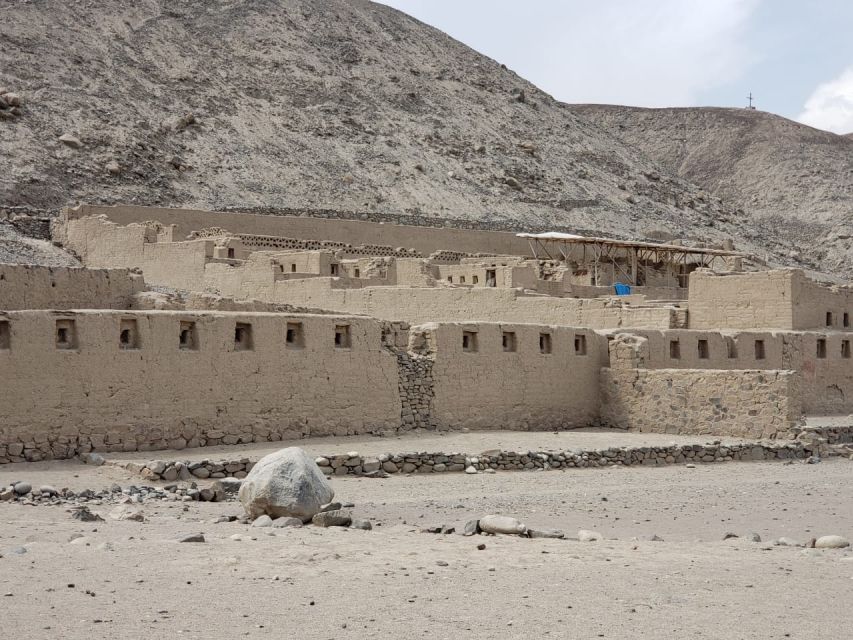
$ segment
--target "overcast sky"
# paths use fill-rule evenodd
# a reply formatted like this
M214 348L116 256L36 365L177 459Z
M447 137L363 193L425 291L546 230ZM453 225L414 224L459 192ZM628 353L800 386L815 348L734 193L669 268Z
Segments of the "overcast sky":
M838 133L853 133L853 0L382 0L439 29L509 67L561 101L627 104L652 107L671 106L745 106L751 90L758 108Z

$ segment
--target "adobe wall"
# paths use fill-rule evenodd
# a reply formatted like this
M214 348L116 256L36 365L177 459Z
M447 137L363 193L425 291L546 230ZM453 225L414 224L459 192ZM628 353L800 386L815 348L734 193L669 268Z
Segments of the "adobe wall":
M599 393L598 372L606 353L606 342L591 331L575 328L502 323L498 324L461 323L440 325L430 324L411 327L410 352L420 348L434 356L431 374L434 393L431 399L431 414L434 421L446 428L541 430L577 428L595 424L599 411ZM475 336L473 347L464 348L463 331ZM540 339L541 334L549 336L549 345L544 353ZM503 338L506 333L512 335L511 344L505 347ZM576 339L580 340L581 350L576 350Z
M792 311L792 271L780 270L757 272L738 272L719 274L702 268L690 274L688 290L689 329L795 329Z
M853 331L851 324L851 316L853 316L853 290L849 287L823 284L810 279L801 271L795 270L792 276L792 306L793 324L795 329L821 329L843 331Z
M807 331L825 329L829 330L852 331L851 320L853 313L853 290L849 287L830 285L811 280L800 269L790 269L754 272L715 273L705 268L691 274L689 284L689 327L695 329L781 329Z
M93 308L124 309L131 307L135 295L144 290L145 286L142 275L130 272L126 269L90 269L11 264L0 264L0 310Z
M680 315L678 310L668 306L624 306L621 302L604 299L557 298L548 296L524 296L514 289L501 289L482 287L408 288L398 287L367 287L359 289L336 288L336 282L327 278L314 278L305 280L281 282L276 284L276 300L299 306L330 309L338 312L362 314L389 320L401 320L414 324L426 322L511 322L588 327L601 329L627 327L652 328L666 328L678 325Z
M351 220L273 215L262 215L120 205L114 207L82 205L76 208L63 210L63 215L71 218L104 215L121 226L155 219L166 225L176 225L176 239L184 238L193 231L214 227L220 227L232 233L333 241L351 244L380 244L414 249L424 255L440 250L448 250L471 253L489 253L527 256L531 254L528 240L516 237L515 233L444 228L408 226Z
M401 410L395 357L382 347L380 325L371 319L270 314L151 312L58 312L22 311L5 314L11 326L11 349L0 349L0 375L5 387L0 399L0 461L49 457L64 458L86 450L137 450L272 440L312 435L348 435L398 428ZM77 348L56 348L57 320L75 320ZM136 319L139 349L120 348L119 332L122 319ZM179 349L180 322L195 321L198 349ZM288 320L303 323L304 347L289 349L285 336ZM236 350L235 322L251 323L252 350ZM335 326L343 324L350 325L351 348L337 348L334 343Z
M677 330L633 330L629 332L648 341L637 367L649 369L693 370L788 370L796 372L802 412L813 415L853 413L853 336L848 333L836 331L817 332L764 331L732 332ZM700 349L700 341L706 344ZM757 348L756 343L761 343L761 348Z

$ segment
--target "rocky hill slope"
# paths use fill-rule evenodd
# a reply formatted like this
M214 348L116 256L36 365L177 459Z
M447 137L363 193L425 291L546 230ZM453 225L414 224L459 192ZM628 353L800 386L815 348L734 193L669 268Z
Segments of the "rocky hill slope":
M772 114L755 110L714 108L648 109L607 105L572 105L572 112L588 119L682 177L735 204L749 214L758 226L774 230L791 248L791 255L802 254L830 271L841 271L846 261L853 257L850 240L853 235L853 138L818 130Z
M746 249L775 250L760 229L751 228L746 216L570 110L498 63L398 11L363 0L214 0L186 3L146 0L128 4L108 0L0 0L0 83L0 88L17 95L20 105L0 108L0 207L50 211L73 202L153 204L210 208L291 207L465 218L541 229L556 225L632 237L681 237L715 242L729 236Z

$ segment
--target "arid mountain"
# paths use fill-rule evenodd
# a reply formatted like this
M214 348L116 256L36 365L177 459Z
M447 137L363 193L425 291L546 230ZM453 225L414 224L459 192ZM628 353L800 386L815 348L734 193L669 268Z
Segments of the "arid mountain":
M503 66L403 13L365 0L215 0L187 3L147 0L125 4L112 0L0 0L0 90L19 96L0 105L0 210L50 212L75 201L223 208L334 209L360 214L386 213L475 220L524 228L564 227L603 234L716 242L731 236L740 248L804 266L836 268L837 256L808 253L797 243L815 237L814 218L828 223L848 200L851 176L837 145L853 148L851 141L775 119L768 129L766 114L695 109L683 124L672 109L664 119L640 109L573 107L559 103ZM761 216L791 214L799 212L768 228Z
M41 0L0 0L0 89L20 95L20 114L0 118L0 206L50 210L77 201L206 207L301 207L416 214L514 223L521 227L563 226L625 236L677 237L716 241L728 236L747 249L762 248L762 240L731 208L590 123L498 63L398 11L363 0L213 0L192 3Z
M845 262L852 257L850 237L853 233L853 139L819 130L768 113L755 110L714 108L648 109L607 105L572 105L572 112L586 118L683 178L701 186L745 211L758 225L774 231L782 242L792 246L792 255L799 253L830 271L842 271Z

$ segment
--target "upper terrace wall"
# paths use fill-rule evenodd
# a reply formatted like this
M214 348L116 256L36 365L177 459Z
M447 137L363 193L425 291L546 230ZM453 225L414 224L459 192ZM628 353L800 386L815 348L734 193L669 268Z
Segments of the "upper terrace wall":
M606 341L589 330L536 325L460 323L412 327L412 332L423 335L435 358L432 373L434 382L433 419L447 428L549 430L589 426L597 420L599 409L598 371L606 354Z
M324 308L343 313L357 313L389 320L401 320L414 324L426 322L514 322L602 328L636 327L643 328L667 328L677 325L680 316L674 308L663 306L652 307L630 306L604 299L579 299L542 296L523 296L513 289L455 287L435 288L370 287L358 289L335 288L335 281L327 278L314 278L303 280L276 283L276 299L304 307Z
M92 308L103 309L125 309L131 307L134 295L145 289L142 276L123 269L108 270L24 265L0 264L0 310Z
M261 215L121 205L113 207L82 205L76 208L65 210L64 214L74 218L106 214L110 220L121 225L156 220L166 225L176 224L176 239L184 238L193 231L213 227L220 227L234 233L335 241L352 244L381 244L415 249L424 255L440 250L449 250L472 253L492 253L527 256L531 254L528 241L512 233L442 228L405 226L361 221L305 217Z
M380 324L369 319L271 314L152 312L56 312L22 311L6 314L11 339L0 352L0 378L5 386L0 399L0 460L21 456L24 447L42 456L63 457L85 450L128 450L272 440L306 435L357 434L398 427L401 413L395 357L382 347ZM241 350L235 342L236 322L251 326L248 346ZM349 326L348 346L335 346L336 326ZM288 321L302 323L294 345L287 344ZM120 345L120 331L132 329L131 348ZM180 348L180 334L188 329L194 348ZM59 328L66 329L64 346L57 343Z
M853 289L822 284L809 279L801 270L778 270L759 272L742 272L717 274L709 270L699 270L690 275L688 302L689 310L689 326L693 329L768 329L813 330L826 329L851 330L850 318L853 313Z

